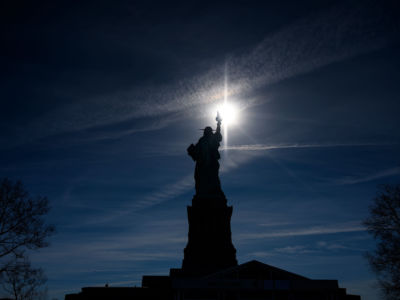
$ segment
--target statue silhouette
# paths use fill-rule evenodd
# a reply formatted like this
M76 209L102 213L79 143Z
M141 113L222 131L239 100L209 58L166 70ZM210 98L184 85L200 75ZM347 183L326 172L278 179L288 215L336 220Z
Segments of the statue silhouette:
M217 127L214 134L211 127L207 127L204 129L203 136L201 137L196 145L191 144L187 149L188 153L196 163L194 176L195 180L196 196L224 196L221 187L218 172L219 174L219 163L220 155L218 149L222 140L221 129L221 122L222 120L217 113Z

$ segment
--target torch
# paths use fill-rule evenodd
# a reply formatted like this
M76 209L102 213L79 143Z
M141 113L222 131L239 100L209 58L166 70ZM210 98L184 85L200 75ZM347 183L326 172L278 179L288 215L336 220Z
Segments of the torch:
M217 125L220 125L222 120L221 116L220 115L219 111L217 111L216 122L217 120Z

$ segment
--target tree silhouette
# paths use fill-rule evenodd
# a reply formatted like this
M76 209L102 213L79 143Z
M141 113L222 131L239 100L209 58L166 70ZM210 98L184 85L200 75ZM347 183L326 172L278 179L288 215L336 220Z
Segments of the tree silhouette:
M26 254L26 250L34 250L48 246L47 238L54 232L54 227L45 223L44 216L48 213L50 208L46 197L32 197L26 190L20 181L14 182L4 177L0 182L0 281L4 290L14 297L15 300L24 300L39 299L44 297L44 289L41 288L46 281L42 270L38 269L32 268L30 263Z
M378 276L379 283L384 293L386 299L400 299L400 184L395 185L386 185L382 186L380 191L374 200L374 202L370 207L370 216L363 222L369 233L373 235L377 243L375 251L371 253L367 253L367 257L373 270Z
M36 269L31 267L31 263L25 258L23 259L17 259L3 272L2 277L2 285L4 290L14 297L15 300L33 300L44 299L46 294L46 290L41 287L46 283L46 279L42 270L43 269Z
M31 197L20 181L14 182L6 178L1 180L0 185L0 275L14 264L15 260L23 257L27 249L38 249L48 246L47 238L54 232L54 227L45 223L44 217L48 212L50 208L46 197Z

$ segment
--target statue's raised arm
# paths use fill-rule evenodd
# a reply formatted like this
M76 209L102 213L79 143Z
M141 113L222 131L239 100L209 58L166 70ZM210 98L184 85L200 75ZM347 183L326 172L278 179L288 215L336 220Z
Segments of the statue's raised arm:
M217 112L217 116L216 118L217 124L216 133L215 131L215 136L219 143L220 142L222 141L221 126L222 119L219 113L220 112Z

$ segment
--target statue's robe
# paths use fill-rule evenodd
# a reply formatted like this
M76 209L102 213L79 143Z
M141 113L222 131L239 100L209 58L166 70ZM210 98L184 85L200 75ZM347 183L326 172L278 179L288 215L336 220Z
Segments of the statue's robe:
M188 153L196 162L195 173L195 181L196 193L198 196L213 195L223 195L218 174L219 172L219 163L220 155L218 151L222 137L221 133L218 131L215 133L201 137L196 145L189 146Z

